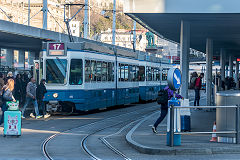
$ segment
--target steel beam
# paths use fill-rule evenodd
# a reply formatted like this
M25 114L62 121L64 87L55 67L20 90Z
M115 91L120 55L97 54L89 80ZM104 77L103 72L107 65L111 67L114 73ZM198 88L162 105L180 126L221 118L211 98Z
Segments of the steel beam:
M188 98L188 90L189 72L189 55L190 49L189 51L190 45L190 23L182 20L181 23L180 43L180 67L182 74L182 79L181 94L184 98Z
M206 46L206 89L207 97L206 102L207 100L207 106L210 106L211 105L212 95L212 67L213 51L213 43L212 39L208 38L207 37Z

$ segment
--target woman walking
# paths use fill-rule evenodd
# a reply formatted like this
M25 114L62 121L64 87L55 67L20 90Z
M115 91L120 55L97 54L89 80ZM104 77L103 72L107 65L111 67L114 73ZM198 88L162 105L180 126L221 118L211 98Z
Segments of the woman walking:
M11 77L9 80L8 78L7 84L3 87L3 91L2 102L3 102L2 107L2 116L0 122L0 126L3 122L4 124L4 112L8 110L8 107L6 103L8 101L12 101L16 102L16 101L13 95L14 85L14 81Z

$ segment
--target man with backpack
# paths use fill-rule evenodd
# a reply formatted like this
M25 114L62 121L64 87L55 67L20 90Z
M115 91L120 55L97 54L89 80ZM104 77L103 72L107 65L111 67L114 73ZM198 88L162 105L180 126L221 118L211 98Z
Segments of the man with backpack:
M169 100L173 97L174 93L169 87L170 86L166 86L163 90L160 90L158 94L157 103L161 105L161 111L160 116L157 120L152 127L152 131L155 133L157 133L157 127L163 120L166 116L168 112L168 100ZM177 94L175 94L175 97L178 99L183 99L183 97L181 95Z
M194 87L195 91L195 95L194 106L199 106L200 94L200 90L202 87L202 78L204 77L204 73L201 73L199 77L196 79L195 84L195 89Z

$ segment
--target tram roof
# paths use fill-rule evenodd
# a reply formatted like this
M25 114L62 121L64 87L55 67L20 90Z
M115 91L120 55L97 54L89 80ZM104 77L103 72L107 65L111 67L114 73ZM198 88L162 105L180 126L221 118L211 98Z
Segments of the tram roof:
M164 63L168 64L170 63L168 59L166 58L161 58L157 57L157 54L150 53L146 52L138 51L134 52L130 50L127 50L124 48L117 46L102 44L101 45L97 43L87 42L66 42L64 43L68 50L70 49L73 50L82 50L86 51L102 53L114 55L115 54L119 56L132 58L136 59L141 60L158 63ZM47 48L47 43L54 43L55 42L49 42L45 43L43 43L43 49L45 49Z
M206 48L206 39L209 38L213 39L214 49L214 54L218 55L221 48L227 49L227 53L236 54L237 56L240 52L240 9L239 11L240 1L238 0L202 0L200 1L190 0L126 0L124 6L124 12L143 26L153 32L159 36L180 43L180 28L182 20L190 22L190 47L196 49L200 51L205 52Z

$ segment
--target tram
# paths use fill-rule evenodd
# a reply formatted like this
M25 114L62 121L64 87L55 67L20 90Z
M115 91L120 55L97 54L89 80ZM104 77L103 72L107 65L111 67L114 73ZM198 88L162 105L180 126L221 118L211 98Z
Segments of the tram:
M160 63L160 58L152 57L153 61L151 63L151 58L146 60L150 53L143 52L141 53L144 58L140 58L139 53L116 49L106 46L94 45L89 42L75 43L53 43L47 42L49 43L44 43L42 52L40 54L40 61L39 63L42 76L46 81L46 87L48 92L45 95L44 99L47 103L46 107L48 112L66 112L70 113L74 111L86 111L105 108L113 106L135 103L142 101L156 100L159 89L166 86L166 80L167 70L172 66L167 63Z

